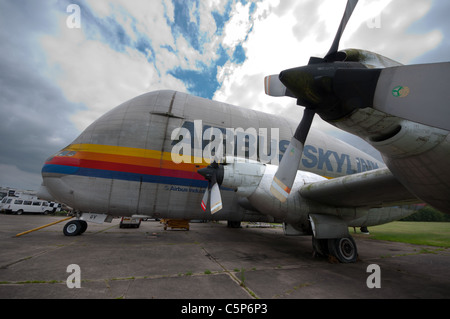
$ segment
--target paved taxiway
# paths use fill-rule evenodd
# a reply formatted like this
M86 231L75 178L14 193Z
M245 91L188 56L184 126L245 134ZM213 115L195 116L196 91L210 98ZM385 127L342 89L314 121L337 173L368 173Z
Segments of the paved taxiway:
M359 234L355 237L359 250L360 260L354 264L334 264L323 258L312 258L311 237L285 237L280 228L251 228L229 229L222 223L191 223L190 231L163 229L163 225L155 221L144 221L139 229L119 229L119 219L102 225L90 224L85 234L75 237L66 237L61 233L65 222L16 238L12 237L21 232L55 221L63 217L24 215L18 216L0 214L0 298L134 298L241 299L266 298L450 298L450 250L371 240ZM81 272L81 288L68 289L66 282L69 275L66 268L71 264L79 265ZM381 288L368 289L366 282L369 275L366 268L372 263L380 266Z

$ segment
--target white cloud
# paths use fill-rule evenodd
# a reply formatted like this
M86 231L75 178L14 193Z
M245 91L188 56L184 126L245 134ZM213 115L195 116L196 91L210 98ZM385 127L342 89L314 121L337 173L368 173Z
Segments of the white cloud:
M230 56L236 45L244 41L251 27L251 22L249 18L249 11L251 2L244 6L239 1L233 9L231 14L231 18L226 25L224 31L224 37L222 41L223 46L227 47L232 49Z
M74 115L72 119L78 129L82 130L107 111L123 102L143 93L154 90L171 88L182 91L186 91L185 85L179 80L168 74L161 78L153 64L148 62L146 56L137 50L126 48L124 52L119 52L113 49L106 43L87 39L82 29L70 29L65 26L65 19L61 16L60 23L60 34L56 36L45 36L41 38L41 44L46 53L49 66L48 76L53 77L60 87L69 101L84 104L88 109ZM174 57L167 50L163 49L157 53ZM170 67L177 64L176 60L169 65L156 64L160 67ZM193 50L186 45L185 54ZM159 57L158 61L165 61L164 57Z
M222 35L217 35L217 27L211 12L225 13L226 0L201 1L198 6L190 6L191 21L197 23L201 34L200 44L204 50L200 52L193 48L187 39L180 34L175 38L166 20L174 21L174 7L170 0L148 2L143 0L130 1L114 0L107 4L90 0L89 5L98 17L115 16L132 40L137 40L139 35L146 35L151 42L152 50L147 56L132 47L119 52L111 48L108 43L87 39L85 33L86 23L81 30L68 29L65 25L66 15L61 14L60 33L56 36L43 37L41 43L47 54L48 63L53 66L51 73L70 101L84 104L88 109L75 115L72 119L80 130L109 109L135 96L148 91L165 88L187 91L186 84L167 73L176 68L201 71L204 66L210 66L218 57L218 49L221 44L232 54L236 45L242 43L247 58L242 65L229 61L218 69L217 78L222 87L214 94L214 99L263 111L297 118L301 118L302 108L295 105L294 99L269 97L264 94L263 78L267 75L276 74L285 69L307 64L310 56L323 56L329 49L347 1L324 0L290 1L269 0L255 3L257 7L253 15L249 17L251 2L244 5L238 1L233 4L230 20L225 24ZM423 34L410 34L407 29L413 22L423 17L430 8L431 0L421 1L395 0L370 0L360 1L341 41L341 48L356 47L377 52L402 62L407 62L436 46L442 39L442 34L438 30ZM381 28L369 29L366 20L381 15ZM131 16L137 22L133 28ZM147 61L149 56L154 60Z
M391 1L383 0L371 0L365 5L361 5L357 7L351 21L348 26L347 36L342 39L341 48L352 47L360 48L375 52L408 65L415 58L435 48L442 41L443 37L442 32L438 30L420 34L410 32L409 29L415 22L421 19L428 13L432 5L432 0L415 1L401 0ZM378 15L379 21L379 27L372 28L366 23Z

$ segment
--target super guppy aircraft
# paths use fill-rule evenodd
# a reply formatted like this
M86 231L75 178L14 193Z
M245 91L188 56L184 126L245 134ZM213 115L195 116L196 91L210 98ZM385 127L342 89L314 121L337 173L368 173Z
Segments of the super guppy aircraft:
M416 198L404 189L389 172L383 164L365 153L319 131L312 130L291 196L283 204L268 191L278 166L249 159L243 161L234 156L228 156L228 162L220 165L223 169L221 197L223 208L215 214L203 211L200 204L209 182L196 171L208 165L209 157L194 158L194 138L200 141L203 150L210 144L211 128L217 128L226 137L221 129L242 127L244 133L232 134L232 141L224 139L225 153L237 154L238 138L244 143L243 151L257 147L257 142L267 150L258 149L257 154L268 154L275 144L274 160L267 155L265 161L277 161L287 146L296 126L294 121L173 91L155 91L135 98L117 107L100 118L90 126L71 144L47 160L42 170L43 186L52 197L76 209L80 214L80 219L69 222L66 228L66 235L79 234L83 229L83 220L92 220L93 213L102 215L95 216L97 220L109 216L145 215L160 218L240 221L285 222L288 234L312 234L311 218L317 218L316 229L331 222L341 225L332 231L342 237L348 236L347 226L371 226L395 220L411 213L410 206L382 208L370 208L382 205L399 205L398 199L416 202ZM348 193L341 198L352 197L338 208L320 203L302 196L300 190L307 184L349 175L348 180ZM171 159L177 155L171 152L184 141L191 153L185 162L177 164ZM248 133L252 128L258 132L263 128L279 128L279 139L270 136L270 146L261 135L255 137Z
M79 235L87 229L86 221L108 221L113 216L142 215L161 218L182 219L227 220L231 226L244 221L280 222L284 224L285 235L312 235L314 252L333 255L342 262L354 262L357 258L357 247L347 227L373 226L397 220L416 211L416 204L427 203L446 213L450 213L450 126L441 118L449 117L448 105L450 90L442 90L431 99L427 111L422 108L429 86L450 83L450 63L413 66L405 66L377 54L361 50L337 51L339 40L357 1L349 1L335 41L325 58L311 58L308 66L288 70L265 79L266 93L273 96L296 97L298 104L306 107L302 122L205 99L169 90L151 92L137 97L118 106L98 119L68 146L47 160L42 170L43 182L40 196L62 202L76 209L77 219L69 222L64 229L65 235ZM382 153L383 163L359 150L310 126L315 113L333 125L363 138Z

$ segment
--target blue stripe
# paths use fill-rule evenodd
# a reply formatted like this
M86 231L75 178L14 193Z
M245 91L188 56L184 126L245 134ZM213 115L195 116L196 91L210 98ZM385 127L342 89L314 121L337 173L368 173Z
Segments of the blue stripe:
M42 168L42 173L54 173L61 174L72 175L77 173L79 169L79 167L73 166L65 166L61 165L47 164Z
M72 175L112 179L131 181L142 182L148 183L167 184L172 185L187 186L205 188L208 186L208 181L199 180L153 175L147 175L115 171L94 169L59 165L47 164L42 168L42 173L52 173L68 175Z

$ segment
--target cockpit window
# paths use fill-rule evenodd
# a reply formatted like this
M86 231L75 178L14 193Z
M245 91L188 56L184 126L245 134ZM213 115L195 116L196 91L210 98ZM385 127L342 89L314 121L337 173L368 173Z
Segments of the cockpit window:
M70 151L63 151L58 154L56 155L59 156L68 156L66 155L70 153Z
M70 157L74 156L77 152L76 151L72 151L64 150L66 151L61 151L52 156L45 161L49 162L55 157Z

